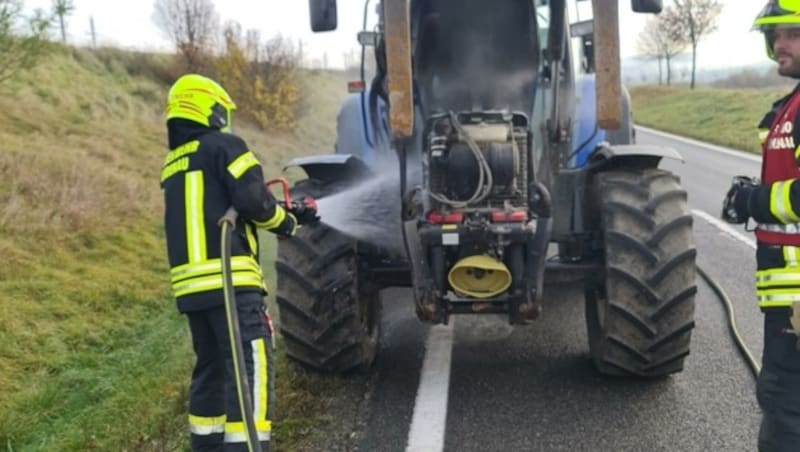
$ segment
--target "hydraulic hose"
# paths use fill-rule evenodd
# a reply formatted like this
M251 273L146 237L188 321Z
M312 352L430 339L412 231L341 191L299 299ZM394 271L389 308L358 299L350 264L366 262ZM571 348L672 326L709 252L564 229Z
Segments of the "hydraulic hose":
M760 366L745 343L739 332L736 321L735 312L732 301L723 288L699 266L696 266L698 273L711 288L723 303L727 314L729 329L738 350L755 377L757 378L760 371Z
M231 263L231 247L232 233L235 228L238 212L231 206L219 221L221 228L221 256L223 280L224 304L225 308L236 383L237 395L243 421L245 425L245 434L248 452L262 452L253 416L253 407L246 370L234 290Z

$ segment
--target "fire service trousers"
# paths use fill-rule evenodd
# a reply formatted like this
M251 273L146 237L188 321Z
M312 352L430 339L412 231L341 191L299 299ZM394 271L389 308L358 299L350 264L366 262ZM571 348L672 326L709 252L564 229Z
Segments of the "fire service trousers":
M762 368L757 381L757 398L762 411L762 420L759 433L758 446L760 452L772 452L797 451L800 446L800 351L798 351L798 336L793 334L790 319L793 309L779 304L786 300L786 296L795 293L800 300L800 287L795 283L793 278L785 279L794 274L800 275L800 248L788 246L772 246L759 243L757 250L758 277L757 288L764 316ZM785 278L779 285L770 286L768 278L773 271ZM775 296L774 301L778 301L779 307L769 307L770 296Z
M196 360L190 388L189 417L192 450L205 452L218 451L230 452L247 451L246 431L238 401L236 377L228 332L225 308L221 307L187 313ZM272 378L268 377L274 374L272 358L273 354L270 329L262 296L257 293L237 294L237 309L247 377L249 385L256 427L263 451L268 451L271 428L270 411L273 395Z
M764 346L761 371L757 383L757 398L763 412L758 441L759 452L782 452L797 451L800 446L800 353L797 348L798 336L785 332L791 329L789 308L774 308L766 310L764 317Z

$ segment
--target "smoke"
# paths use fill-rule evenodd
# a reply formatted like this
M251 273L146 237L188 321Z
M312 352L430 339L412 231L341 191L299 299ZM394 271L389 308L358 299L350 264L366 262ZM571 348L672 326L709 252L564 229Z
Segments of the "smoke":
M322 222L344 234L358 240L376 245L398 253L404 249L401 226L401 203L399 177L399 171L396 164L381 163L374 176L344 190L317 200L318 210Z
M535 8L529 0L507 0L500 6L494 2L479 0L437 0L420 12L421 29L418 36L416 60L419 78L422 82L424 95L428 97L426 104L431 104L440 109L457 111L502 109L528 111L532 102L533 88L538 66L538 41L535 24Z

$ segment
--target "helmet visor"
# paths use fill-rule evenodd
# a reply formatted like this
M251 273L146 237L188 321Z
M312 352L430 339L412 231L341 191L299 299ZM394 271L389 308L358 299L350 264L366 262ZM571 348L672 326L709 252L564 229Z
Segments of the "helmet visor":
M758 30L763 30L780 25L800 26L800 0L770 0L758 15L753 25L753 29Z

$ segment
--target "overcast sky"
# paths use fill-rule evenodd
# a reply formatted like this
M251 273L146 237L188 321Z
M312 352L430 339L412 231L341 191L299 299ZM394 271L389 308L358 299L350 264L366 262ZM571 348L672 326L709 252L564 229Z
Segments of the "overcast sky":
M236 20L246 29L259 29L264 37L279 34L301 40L310 59L327 54L330 66L342 66L342 53L357 46L355 35L361 26L365 0L339 0L339 30L332 32L315 34L310 31L307 0L214 0L216 8L222 20ZM83 44L90 42L90 17L94 18L99 43L148 50L171 50L170 43L152 22L153 1L144 0L74 0L76 9L68 21L68 39L73 43ZM719 30L700 43L698 65L699 69L725 67L767 61L761 34L749 31L754 17L762 7L763 0L721 0L724 6L719 22ZM647 16L630 12L629 0L621 0L621 33L623 58L637 54L635 43ZM25 0L26 8L49 7L51 0ZM583 19L587 18L588 2L583 2L580 11ZM376 1L372 0L369 10L372 18ZM568 0L573 7L575 0Z

